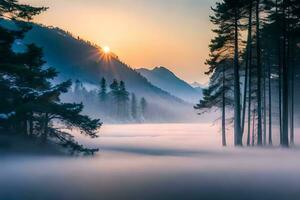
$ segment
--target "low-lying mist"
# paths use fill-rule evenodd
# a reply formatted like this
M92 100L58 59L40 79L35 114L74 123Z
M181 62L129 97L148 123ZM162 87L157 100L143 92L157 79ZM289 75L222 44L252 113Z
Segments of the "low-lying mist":
M104 200L119 199L127 200L138 199L148 200L159 199L187 200L192 199L241 199L245 200L260 199L284 199L295 200L300 198L299 186L300 182L300 148L296 146L289 149L283 149L274 147L262 148L222 148L218 128L207 124L145 124L143 125L104 125L100 131L101 137L95 140L88 139L82 136L76 137L83 143L92 147L99 147L101 151L93 157L24 156L16 155L4 155L0 157L0 199L16 200L21 199L72 199L76 200L87 199L100 199ZM232 140L230 133L227 138L230 145Z

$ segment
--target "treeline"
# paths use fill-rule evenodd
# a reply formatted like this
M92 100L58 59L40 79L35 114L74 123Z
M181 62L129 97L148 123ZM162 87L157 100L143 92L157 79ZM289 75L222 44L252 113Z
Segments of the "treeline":
M67 148L73 153L80 152L87 154L92 154L98 149L88 149L77 143L72 135L64 130L75 128L81 133L93 138L97 137L97 129L102 125L98 119L93 120L87 116L80 114L83 108L83 104L67 103L61 102L60 97L62 93L67 93L71 85L71 80L55 85L50 82L58 75L54 68L44 68L45 61L42 59L43 55L42 49L33 44L28 44L26 53L17 53L13 51L13 45L18 40L23 40L25 33L31 29L30 25L22 20L30 21L34 16L46 10L44 7L32 7L28 5L18 4L18 1L11 1L5 0L0 2L0 18L5 19L12 20L16 26L14 29L8 29L0 25L0 109L0 135L19 136L31 138L41 142L44 145L48 143L58 143Z
M77 80L75 81L75 85L73 95L76 101L83 102L89 109L90 107L89 113L100 113L100 115L110 119L110 121L121 122L127 123L130 122L140 123L145 121L147 118L148 105L147 100L143 97L140 99L133 93L128 92L124 81L118 81L115 79L109 84L105 78L102 78L97 89L92 89L88 90L81 81Z
M210 18L215 27L213 31L215 35L210 44L210 56L206 63L210 68L206 74L210 76L210 85L204 92L204 99L194 107L201 113L216 108L220 108L222 115L222 144L226 146L226 112L232 110L234 114L232 120L234 124L234 144L241 147L245 141L247 145L272 145L274 137L273 130L275 126L278 131L280 143L284 148L294 143L294 119L295 79L300 60L300 0L224 0L217 3L213 9L214 14Z

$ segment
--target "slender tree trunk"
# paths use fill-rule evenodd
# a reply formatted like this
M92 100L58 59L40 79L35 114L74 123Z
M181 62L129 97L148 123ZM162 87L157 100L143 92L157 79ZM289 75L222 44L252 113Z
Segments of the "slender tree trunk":
M226 112L225 108L226 104L225 91L225 67L223 64L222 68L223 72L222 71L223 75L223 78L222 83L223 87L222 100L222 145L224 146L228 145L226 143Z
M44 132L42 136L42 142L45 143L47 142L48 135L49 129L48 124L49 126L48 122L49 124L49 117L47 112L44 117Z
M240 88L239 69L239 46L238 41L239 43L238 20L238 11L236 7L235 8L235 41L234 48L235 46L234 61L234 109L234 142L235 146L242 146L242 142L241 123L241 111L240 106L241 108L240 99Z
M279 32L279 37L278 54L278 87L278 92L279 96L278 97L279 102L278 100L279 117L279 126L280 140L280 144L282 144L283 137L282 126L282 67L281 44L281 35Z
M261 77L262 79L261 73L262 69L261 68L261 58L260 39L260 7L260 0L257 0L256 5L256 29L257 47L257 113L258 117L257 122L257 145L260 146L262 145L262 115L261 88Z
M269 62L268 67L268 82L269 94L268 93L269 100L269 112L268 110L269 116L269 138L268 136L269 141L269 145L272 145L273 141L272 136L272 93L271 76L271 66Z
M256 112L254 109L253 113L252 126L252 146L256 145L255 144L255 124Z
M289 146L289 142L288 123L288 118L289 116L288 111L289 107L288 98L289 93L288 90L289 83L288 78L288 74L287 53L287 32L286 27L287 29L286 18L286 1L284 0L283 3L283 27L282 25L283 33L283 46L282 50L283 50L282 54L283 56L282 60L283 72L282 77L283 75L283 97L282 102L283 106L282 115L282 128L283 132L282 137L282 141L281 145L285 147L287 147Z
M33 135L33 131L34 127L32 126L34 126L33 121L33 112L30 112L29 123L29 135Z
M23 121L21 128L22 126L21 130L21 133L24 135L28 134L28 121L24 115L25 119Z
M249 94L249 98L248 113L248 128L247 132L248 130L247 137L247 146L250 146L250 142L251 126L251 104L252 98L251 100L252 95L251 94L251 90L250 90Z
M279 17L278 0L276 0L276 18L277 24L278 30L277 28L278 36L278 95L279 93L278 100L279 100L278 102L279 120L279 126L280 144L282 145L283 138L282 123L282 59L281 42L282 38L281 37L281 31L280 29L281 25Z
M244 84L243 99L243 103L242 120L242 136L244 135L245 123L246 115L246 111L247 95L248 83L248 79L249 65L248 56L247 54L246 62L245 75Z
M290 64L291 71L290 75L291 73L290 92L290 141L291 145L294 145L294 89L295 71L294 58L294 54L291 57L291 66ZM294 44L292 41L292 45ZM294 53L294 51L292 52Z
M253 74L252 69L253 68L252 63L253 59L252 58L252 50L253 52L252 46L252 11L253 1L251 0L250 2L251 12L251 24L250 22L251 26L249 28L249 39L250 37L249 46L249 85L248 108L248 132L247 141L247 145L250 146L250 142L251 126L251 116L252 110L251 112L252 106L252 72ZM254 120L254 115L253 118Z
M242 135L244 134L245 126L246 111L247 93L248 86L249 84L249 89L251 86L251 78L250 80L251 72L251 64L250 66L251 61L250 60L252 59L250 55L252 55L252 4L253 6L252 0L250 0L249 9L248 28L247 50L246 59L245 79L244 85L244 89L243 108L242 129ZM251 107L251 96L250 89L249 90L248 89L249 93L248 95L250 96L248 104L250 105L248 108L248 120L250 120L251 116L249 118L249 107ZM250 140L250 138L249 140L250 135L248 130L247 140L247 145L249 145ZM249 130L249 121L248 122L248 128ZM248 79L249 77L249 81Z
M288 34L287 39L288 43L287 44L288 51L287 54L289 78L289 107L290 105L289 112L289 116L290 134L290 142L292 146L294 143L294 80L295 76L294 65L294 49L293 47L296 42L291 34ZM288 28L287 32L290 33L290 27L288 24ZM290 13L290 9L288 9L288 13ZM289 14L288 16L288 20L290 18Z
M262 68L264 69L263 76L263 94L264 92L263 98L264 104L263 108L264 114L263 113L264 118L263 123L264 121L264 127L263 131L264 129L263 136L263 145L265 146L267 143L267 108L266 93L266 82L265 67Z

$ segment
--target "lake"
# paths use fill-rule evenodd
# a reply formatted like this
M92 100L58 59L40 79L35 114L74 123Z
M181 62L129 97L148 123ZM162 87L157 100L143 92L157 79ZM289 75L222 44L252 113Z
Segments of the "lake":
M169 199L174 200L225 199L240 199L244 200L257 199L271 200L277 199L300 200L300 148L296 146L290 149L270 148L231 148L232 135L227 136L231 147L221 148L221 139L218 127L207 124L153 124L149 125L104 125L100 132L102 137L92 140L81 136L77 137L81 142L91 147L99 147L100 151L93 157L86 157L24 156L20 155L0 157L0 200L36 199L49 200L70 200L158 200Z

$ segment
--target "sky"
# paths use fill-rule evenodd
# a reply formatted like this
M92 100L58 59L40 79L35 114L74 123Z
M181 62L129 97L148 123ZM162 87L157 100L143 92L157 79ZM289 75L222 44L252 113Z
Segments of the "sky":
M38 6L42 5L49 7L48 11L36 17L35 21L44 25L55 26L66 30L75 35L102 46L109 46L112 51L119 56L120 59L134 68L139 68L143 67L151 69L157 66L163 66L168 68L181 78L189 82L197 81L203 84L208 83L208 77L203 73L208 69L204 62L208 56L208 46L213 35L211 31L212 26L208 19L211 12L210 6L213 6L216 0L20 0L20 2Z

